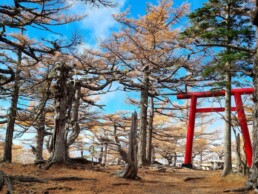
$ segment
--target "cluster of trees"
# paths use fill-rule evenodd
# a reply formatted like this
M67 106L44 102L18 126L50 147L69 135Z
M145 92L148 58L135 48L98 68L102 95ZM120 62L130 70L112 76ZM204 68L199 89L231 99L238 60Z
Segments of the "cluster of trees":
M145 15L136 18L129 17L129 11L113 16L121 28L100 44L98 49L86 49L82 52L77 52L77 46L83 41L76 33L69 41L58 38L49 40L45 37L32 38L29 32L33 30L54 33L54 26L67 24L83 19L87 15L69 14L68 10L72 5L72 1L58 0L14 0L13 2L0 4L0 74L0 98L11 102L7 112L1 112L0 123L6 131L3 158L4 162L12 162L12 148L14 132L21 136L31 129L36 129L36 147L33 147L37 163L43 160L43 146L52 154L48 160L49 167L52 163L72 161L69 157L69 150L71 146L76 147L83 152L83 143L86 138L79 137L82 130L86 130L87 138L90 133L93 138L90 148L93 154L99 150L98 161L106 163L108 151L119 155L123 161L128 162L128 155L126 149L128 142L128 130L131 125L131 120L127 113L120 112L109 115L100 115L93 107L103 108L98 103L98 97L109 92L116 92L122 88L124 92L138 92L141 99L128 99L129 102L139 107L138 166L151 164L157 154L167 159L169 164L176 161L178 152L182 152L181 147L187 115L187 105L178 105L172 96L179 93L186 92L191 88L197 90L201 87L209 89L226 89L225 104L225 148L224 152L225 164L223 174L227 175L232 171L231 152L231 98L230 91L232 86L245 86L246 82L238 81L243 77L253 77L255 90L254 101L254 143L257 136L257 127L256 114L258 107L256 100L257 88L257 58L255 50L255 29L253 25L258 24L255 11L252 24L249 13L254 7L254 3L241 0L210 0L204 3L202 7L189 14L189 4L184 4L177 8L173 8L171 0L160 0L157 5L147 4ZM213 141L211 137L206 140L202 136L214 136L203 131L204 126L196 136L197 140L194 156L199 155L201 160L207 145ZM90 4L94 6L117 6L112 1L104 0L82 0L82 3ZM253 180L257 179L257 170L255 157L258 152L255 143L254 150ZM189 25L184 29L180 26L180 22L188 13ZM112 83L118 83L120 87L113 91ZM168 120L174 121L169 124Z

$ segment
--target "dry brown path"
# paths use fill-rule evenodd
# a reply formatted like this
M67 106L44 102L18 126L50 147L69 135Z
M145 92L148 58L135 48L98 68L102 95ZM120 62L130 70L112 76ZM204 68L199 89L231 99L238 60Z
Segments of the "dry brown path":
M75 168L68 168L65 166L54 166L47 170L40 169L33 165L5 164L0 164L0 169L9 175L19 175L35 177L49 180L45 183L37 183L15 182L14 185L15 193L20 194L67 194L136 194L210 194L223 193L224 190L242 187L246 181L246 177L238 175L231 175L225 178L220 177L220 171L202 171L186 169L169 169L164 172L160 172L155 169L144 168L139 170L140 181L133 181L117 178L111 174L116 171L119 167L110 167L106 168L100 167L95 168L95 170L91 170L89 165L87 169ZM63 177L71 177L71 176L84 178L87 180L63 181L53 181L48 179Z

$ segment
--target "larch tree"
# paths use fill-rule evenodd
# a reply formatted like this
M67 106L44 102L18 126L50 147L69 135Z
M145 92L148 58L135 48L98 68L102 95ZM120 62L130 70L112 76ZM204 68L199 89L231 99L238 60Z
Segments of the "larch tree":
M13 140L14 128L17 115L19 93L20 81L20 69L18 68L16 70L15 76L14 85L13 91L11 97L11 104L10 111L7 118L7 123L5 140L4 153L3 158L3 162L11 162L12 160L12 148ZM19 67L21 64L21 53L17 54L19 55L18 60L17 67Z
M2 49L4 46L8 49L2 50L1 55L4 55L4 51L11 50L8 55L12 55L12 52L17 53L17 60L15 69L13 71L15 72L14 79L14 83L10 111L8 119L3 161L7 162L11 162L12 158L12 141L16 117L17 115L17 105L19 97L19 92L20 82L24 79L20 76L22 68L21 67L23 62L23 67L33 65L33 64L25 64L27 58L31 57L34 61L34 65L40 60L42 54L53 53L62 48L62 45L57 45L57 42L45 41L39 42L31 39L18 31L28 31L30 26L39 29L52 31L47 26L66 24L83 18L84 16L71 15L67 16L63 13L70 7L65 2L56 0L52 1L32 1L15 1L7 3L2 2L0 5L0 13L1 17L0 26L1 33L0 34L0 41Z
M219 131L215 130L209 131L210 132L206 131L205 130L207 126L202 126L202 123L200 128L196 130L195 134L195 138L194 140L195 142L193 150L193 157L198 158L195 156L198 156L200 160L199 161L200 166L203 162L204 161L206 161L212 158L214 158L214 155L210 153L214 146L217 146L218 142L222 139L219 138Z
M25 100L29 102L24 110L19 110L16 120L16 124L21 128L17 134L16 132L16 137L21 137L29 130L31 131L36 130L35 143L35 147L33 144L34 142L30 143L32 150L35 155L35 163L39 163L44 161L43 155L43 151L44 139L47 135L52 135L51 130L53 127L53 121L52 123L53 115L53 107L51 101L53 97L52 93L53 87L51 86L51 82L48 78L48 74L51 68L51 65L46 66L41 62L35 66L31 66L30 68L23 69L22 75L24 82L23 86L20 90L20 94L19 98ZM38 76L32 76L36 74Z
M128 163L127 147L128 143L128 134L131 122L127 111L118 111L118 112L111 114L100 115L99 118L99 122L94 121L89 128L89 130L93 133L96 138L98 142L99 148L98 147L100 158L103 158L104 152L103 148L107 146L108 144L109 155L112 155L112 158L116 160L117 160L118 165L121 161Z
M225 149L224 156L225 163L222 175L226 175L232 172L231 149L231 88L232 84L239 85L234 78L239 75L251 75L251 58L254 45L253 45L255 34L251 24L250 19L246 14L250 9L244 0L209 0L208 2L204 3L202 7L196 10L189 15L189 18L192 26L185 31L186 35L195 38L197 46L207 48L205 49L213 48L216 54L212 56L213 58L209 65L205 67L202 73L204 76L216 77L215 84L211 85L214 88L224 88L226 92L225 93L225 136L224 145Z
M44 37L37 37L38 40L30 38L31 33L30 33L33 28L40 31L46 31L49 33L56 33L52 30L52 26L65 25L82 19L87 15L85 14L80 15L67 12L74 2L63 0L36 1L32 0L18 0L20 1L0 2L0 14L1 18L0 25L0 38L1 48L7 47L18 53L18 59L21 61L25 61L29 58L33 60L27 66L37 65L45 56L43 55L54 55L64 49L70 48L71 46L76 44L78 41L77 36L73 37L72 41L68 43L57 39L55 40L48 40ZM14 70L8 66L5 68L0 70L1 77L5 78L1 82L1 86L14 80L15 80L15 73L20 72L19 68ZM4 161L11 162L11 144L12 134L14 130L14 125L7 131L8 133L6 143ZM84 0L83 2L98 6L114 6L113 2L106 0L95 0L97 1ZM19 30L23 30L26 34L24 35L18 33ZM17 91L15 97L18 102L19 97ZM2 57L5 54L4 51L0 53ZM10 117L15 121L15 116Z
M16 60L13 59L13 69L15 69L14 80L12 88L11 97L11 103L9 111L7 118L7 123L5 141L3 159L4 162L11 162L12 160L12 148L13 140L14 128L17 115L18 104L19 94L21 85L21 81L22 61L22 54L21 50L16 52L17 56ZM24 44L25 43L20 40L19 39L19 44L24 45ZM22 35L23 31L22 29L20 35Z
M125 149L125 145L129 144L126 136L128 132L128 130L130 126L130 117L128 117L128 113L126 112L117 112L114 114L109 114L104 116L104 120L105 118L106 122L102 124L104 124L104 126L108 126L109 125L113 130L113 141L115 146L117 147L116 150L119 154L119 160L123 160L124 162L128 162L128 157Z
M161 0L158 5L147 4L146 15L143 16L137 19L132 19L127 16L128 12L116 15L115 18L122 26L121 30L117 33L113 34L110 40L102 43L102 47L118 60L120 74L125 75L118 80L123 86L126 91L140 91L140 122L138 154L138 165L140 166L148 164L146 148L147 144L147 121L149 97L158 97L165 98L163 94L170 90L174 92L174 95L181 88L185 80L184 75L179 73L192 66L194 72L193 64L186 63L187 59L182 56L182 41L188 42L186 38L183 40L178 37L180 30L175 27L178 23L180 19L188 10L188 5L184 4L180 7L176 9L172 8L172 1L167 0Z
M81 54L71 54L59 53L54 56L49 56L44 62L53 66L48 75L48 79L51 80L53 89L52 93L53 97L54 115L54 127L51 146L50 145L52 154L46 167L47 168L56 163L66 163L72 160L68 155L69 146L73 144L80 133L81 129L80 123L84 124L80 112L80 108L86 104L92 106L98 106L94 100L90 98L90 95L95 96L108 92L109 88L105 89L109 85L115 80L115 77L113 71L115 64L114 58L98 57L90 53L90 50L85 50L85 52Z

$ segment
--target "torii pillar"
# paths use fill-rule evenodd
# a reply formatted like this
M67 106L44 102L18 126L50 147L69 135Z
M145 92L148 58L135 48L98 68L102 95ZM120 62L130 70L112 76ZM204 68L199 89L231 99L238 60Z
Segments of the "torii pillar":
M197 108L197 99L200 98L212 97L221 96L225 96L225 91L223 90L219 90L221 91L209 92L194 92L183 94L176 95L178 99L191 99L190 110L188 124L186 140L185 156L183 165L181 166L185 167L192 168L192 154L194 134L194 129L195 123L196 113L221 112L225 112L225 108ZM232 89L231 91L231 95L235 95L234 96L236 107L231 107L231 111L237 111L239 124L240 124L241 129L244 140L244 148L246 156L247 162L248 167L251 167L252 161L252 147L249 133L244 109L242 100L241 95L250 94L254 93L254 89L252 88L242 88L240 89Z

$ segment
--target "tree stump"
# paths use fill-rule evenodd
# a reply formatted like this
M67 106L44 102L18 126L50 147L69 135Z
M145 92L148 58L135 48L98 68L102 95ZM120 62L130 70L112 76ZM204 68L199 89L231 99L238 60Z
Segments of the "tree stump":
M139 179L139 177L137 175L138 171L137 162L137 141L136 137L137 131L137 114L135 111L132 115L131 127L129 136L129 140L128 157L128 161L126 169L122 176L123 178L132 179Z

